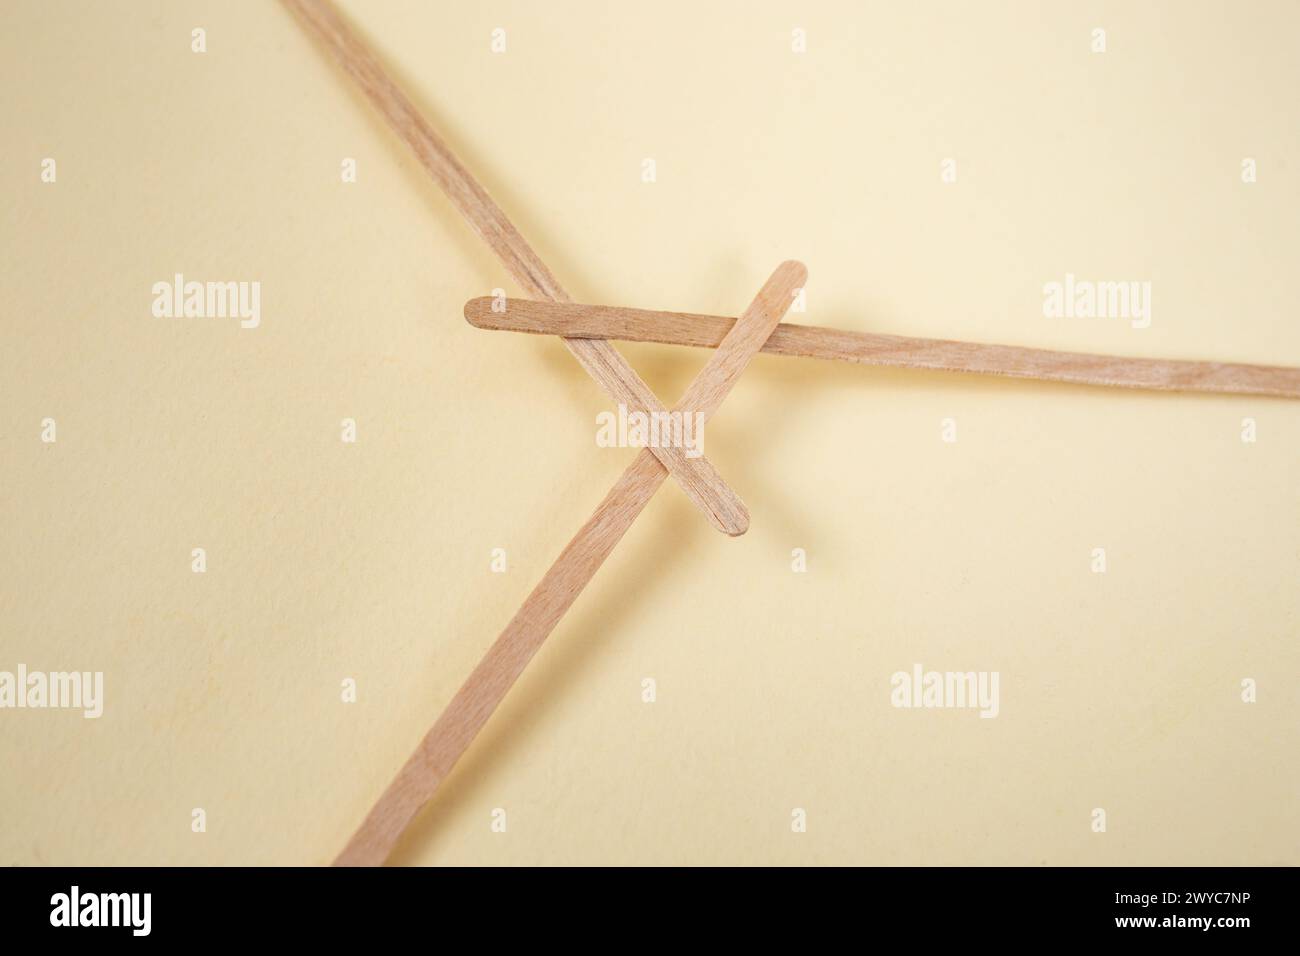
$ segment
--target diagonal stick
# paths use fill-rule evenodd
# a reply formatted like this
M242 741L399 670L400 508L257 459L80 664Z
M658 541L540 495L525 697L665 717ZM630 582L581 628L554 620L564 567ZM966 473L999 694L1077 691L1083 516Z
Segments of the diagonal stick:
M762 347L768 353L881 366L966 372L1091 385L1164 390L1250 394L1300 399L1300 368L1233 363L1137 358L857 332L782 323ZM479 328L618 340L715 347L735 322L730 317L511 299L504 314L492 312L489 298L472 298L465 306L465 319Z
M336 859L334 865L378 865L384 862L414 815L428 801L549 634L667 476L647 450L642 450L548 571L465 682ZM798 262L787 262L778 267L748 309L733 326L685 394L675 410L701 413L708 420L791 304L794 292L806 282L806 269Z
M311 34L327 48L393 129L403 139L472 228L484 240L529 295L560 302L570 301L567 293L497 205L379 64L376 57L325 0L282 0ZM717 529L734 536L746 532L749 521L748 511L705 457L688 458L683 448L655 446L649 450L671 472L683 490ZM664 407L616 349L602 339L565 339L564 344L609 396L632 411L664 413Z

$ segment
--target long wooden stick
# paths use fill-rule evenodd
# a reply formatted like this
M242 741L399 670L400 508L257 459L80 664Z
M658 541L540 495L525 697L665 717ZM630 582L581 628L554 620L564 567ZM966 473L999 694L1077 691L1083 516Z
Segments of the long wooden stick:
M557 623L662 483L666 473L644 449L562 552L412 754L335 861L335 865L379 865L387 858L410 820L431 797ZM710 418L789 306L794 292L806 282L806 269L798 262L787 262L779 266L740 319L736 321L675 409Z
M566 303L570 298L539 257L488 194L423 117L346 22L324 0L282 0L306 28L330 52L393 129L403 139L442 190L530 296ZM688 458L683 448L655 446L649 450L673 475L683 490L716 528L731 536L743 534L750 524L748 510L704 456ZM571 353L612 399L635 411L661 412L665 409L644 382L610 343L589 337L563 340Z
M1148 389L1250 394L1300 399L1300 368L1231 363L1123 357L847 331L782 323L763 346L766 353L885 366L967 372L1092 385ZM490 298L474 298L465 305L466 320L480 328L558 335L685 345L710 348L722 340L735 321L728 317L567 303L559 304L526 300L508 300L505 312L493 312Z

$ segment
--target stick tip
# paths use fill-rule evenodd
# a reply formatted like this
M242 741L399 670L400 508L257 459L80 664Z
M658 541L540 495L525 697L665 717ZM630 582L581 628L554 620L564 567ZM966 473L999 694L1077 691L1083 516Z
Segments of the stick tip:
M464 307L464 317L470 325L480 328L484 327L483 316L490 314L492 297L482 296L468 300Z
M797 286L801 286L807 281L808 273L806 265L798 260L791 259L782 262L778 268L778 271L784 274Z
M750 515L743 501L733 494L727 494L721 502L712 502L705 511L711 523L720 531L729 537L740 537L748 531L750 523Z

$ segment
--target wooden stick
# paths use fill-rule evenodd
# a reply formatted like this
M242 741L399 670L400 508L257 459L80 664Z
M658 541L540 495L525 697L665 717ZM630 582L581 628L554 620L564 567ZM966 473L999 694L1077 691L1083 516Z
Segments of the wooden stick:
M457 209L529 295L558 302L570 301L566 292L498 206L423 117L334 8L322 0L282 0L306 28L327 49L411 150ZM684 491L715 527L729 535L741 535L748 529L749 515L742 501L703 456L689 459L681 447L650 447L652 454L672 473ZM632 411L661 412L665 410L649 388L611 344L593 337L564 339L565 345L609 396Z
M558 622L653 495L667 474L644 449L562 552L412 754L335 861L335 865L378 865L384 862L412 818L432 796ZM798 262L785 262L777 269L742 316L726 334L675 410L702 414L708 420L791 304L793 293L806 282L806 269Z
M978 373L1091 385L1166 390L1250 394L1300 399L1300 369L1276 366L1124 357L836 330L782 323L762 348L769 353L883 366ZM727 317L565 303L561 304L524 300L507 300L505 313L492 312L490 298L475 298L465 305L465 317L479 328L631 341L643 341L711 348L721 341L736 320Z

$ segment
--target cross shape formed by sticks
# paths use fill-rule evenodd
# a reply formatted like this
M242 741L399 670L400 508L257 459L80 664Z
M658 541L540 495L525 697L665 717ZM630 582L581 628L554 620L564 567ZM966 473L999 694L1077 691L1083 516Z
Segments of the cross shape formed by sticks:
M639 340L716 348L674 411L699 412L706 419L715 411L757 351L901 367L974 372L1095 385L1300 397L1300 369L1242 364L1139 359L882 335L778 324L807 277L803 265L792 261L780 265L739 319L575 304L509 220L326 0L283 0L358 85L532 300L511 300L503 314L492 311L489 299L473 299L465 305L465 318L478 327L559 335L580 363L612 398L636 412L663 413L664 407L607 339ZM383 864L417 811L430 799L550 633L670 472L716 528L735 536L748 527L746 508L704 457L689 458L681 448L661 445L642 449L584 525L570 541L430 729L335 860L336 865Z

